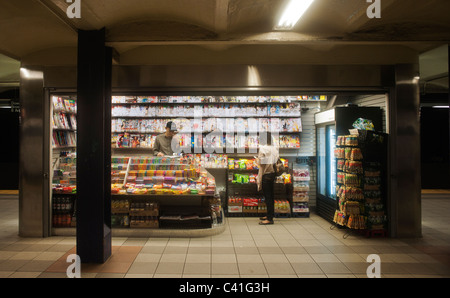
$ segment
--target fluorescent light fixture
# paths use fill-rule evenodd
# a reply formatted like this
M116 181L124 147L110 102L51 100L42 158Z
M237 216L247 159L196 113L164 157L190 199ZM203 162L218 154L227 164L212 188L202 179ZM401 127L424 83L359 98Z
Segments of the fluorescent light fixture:
M449 106L433 106L432 108L447 109L449 109Z
M261 86L261 81L260 76L258 70L255 66L250 66L252 65L248 66L248 86Z
M301 17L315 0L290 0L277 24L274 29L277 30L291 30L296 24Z

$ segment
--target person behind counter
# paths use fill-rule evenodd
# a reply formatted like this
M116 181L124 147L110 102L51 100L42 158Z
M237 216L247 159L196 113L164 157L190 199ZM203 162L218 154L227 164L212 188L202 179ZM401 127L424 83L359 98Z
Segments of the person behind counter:
M158 156L173 155L174 151L172 147L172 140L175 135L176 135L177 131L176 125L174 122L170 121L166 123L166 131L163 133L157 136L155 140L153 149L154 151L154 155Z

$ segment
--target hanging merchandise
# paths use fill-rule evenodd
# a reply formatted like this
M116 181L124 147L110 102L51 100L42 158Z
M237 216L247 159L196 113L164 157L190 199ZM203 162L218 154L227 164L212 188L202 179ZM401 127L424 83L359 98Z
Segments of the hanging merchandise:
M374 131L375 129L372 121L367 119L362 118L358 118L353 124L352 126L356 129L361 130L369 130Z
M338 210L336 210L333 221L337 224L355 230L366 230L369 236L371 231L376 231L385 230L387 220L382 192L382 165L380 161L382 158L379 148L374 145L380 143L372 140L380 140L379 136L373 138L367 133L362 134L357 131L351 131L358 134L337 137L335 153L336 157L340 157L336 162L338 171L337 178L336 194L338 198ZM358 124L367 123L361 120Z
M353 229L365 229L365 220L361 215L363 211L361 207L363 206L364 195L361 186L362 180L362 176L364 172L363 162L361 160L363 157L360 149L357 135L347 135L345 136L337 136L335 154L337 158L336 165L338 170L337 175L336 195L338 198L338 210L336 210L333 221L337 224Z

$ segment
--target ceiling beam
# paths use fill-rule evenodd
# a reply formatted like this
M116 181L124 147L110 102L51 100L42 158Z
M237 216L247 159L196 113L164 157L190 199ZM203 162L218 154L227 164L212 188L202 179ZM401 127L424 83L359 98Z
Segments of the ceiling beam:
M62 23L68 27L73 31L77 33L78 31L77 27L76 26L67 15L65 11L64 11L59 7L51 0L39 0L37 1L41 4L49 11L59 19Z
M217 0L216 3L215 16L215 20L214 24L215 32L218 33L226 32L228 28L228 14L229 0Z

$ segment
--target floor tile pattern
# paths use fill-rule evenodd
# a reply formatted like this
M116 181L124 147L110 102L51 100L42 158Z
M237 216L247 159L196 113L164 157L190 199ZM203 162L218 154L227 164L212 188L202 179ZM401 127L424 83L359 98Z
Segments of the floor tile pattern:
M258 218L227 217L225 231L218 235L200 238L144 238L114 237L112 255L105 264L83 264L81 268L82 277L95 278L162 278L166 277L181 278L187 277L196 278L254 277L285 278L329 278L338 277L365 278L368 266L367 257L372 254L377 254L381 260L381 277L392 278L450 277L450 196L432 195L424 195L422 202L423 228L423 238L413 239L370 238L352 233L345 238L346 230L333 228L331 224L315 214L311 214L310 218L285 218L275 219L275 225L264 226L258 225ZM76 252L76 237L23 238L18 236L18 199L13 197L0 197L0 278L26 278L67 277L66 272L68 265L67 256Z

